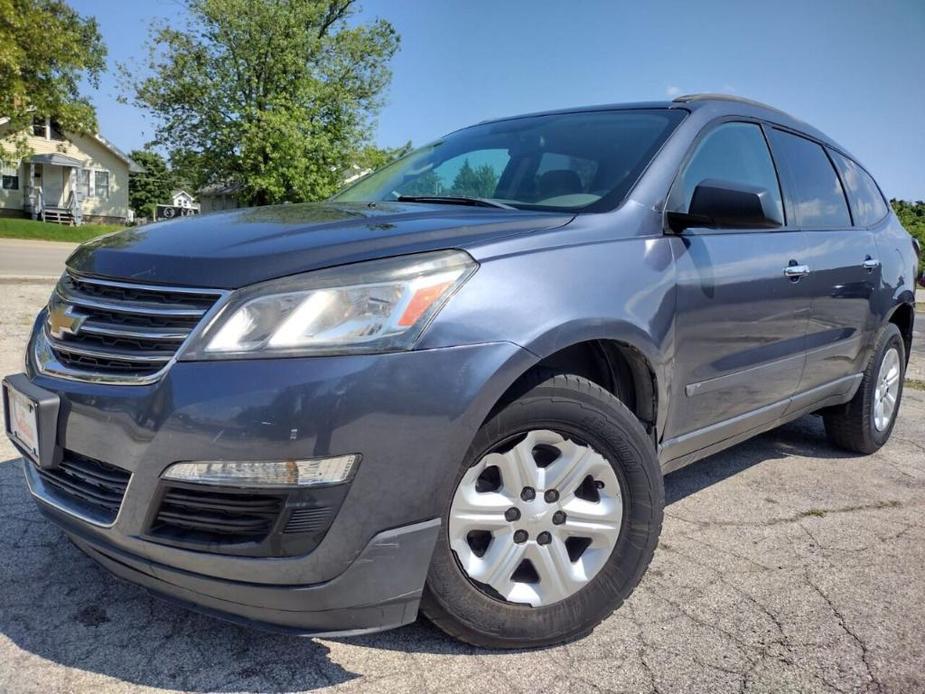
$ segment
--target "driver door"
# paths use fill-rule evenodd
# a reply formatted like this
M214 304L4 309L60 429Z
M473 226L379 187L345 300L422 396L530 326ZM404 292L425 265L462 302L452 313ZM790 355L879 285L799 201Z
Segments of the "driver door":
M676 458L779 418L797 388L805 362L805 337L811 301L808 282L792 269L801 265L809 247L805 233L785 225L772 229L692 227L671 238L676 270L677 295L675 333L674 381L664 444ZM785 222L783 203L775 167L761 125L750 122L723 122L706 133L683 168L669 198L668 210L687 213L697 184L710 179L767 190L780 222Z

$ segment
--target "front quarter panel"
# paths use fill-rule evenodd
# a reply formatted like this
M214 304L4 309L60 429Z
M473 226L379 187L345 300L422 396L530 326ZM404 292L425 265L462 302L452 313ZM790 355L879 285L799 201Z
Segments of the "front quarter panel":
M538 361L570 345L589 340L608 339L624 343L642 352L655 374L659 392L659 409L657 425L661 424L670 380L669 360L672 350L675 291L674 268L669 240L660 235L623 238L600 237L590 242L485 259L472 279L454 296L425 333L418 348L433 348L485 342L510 341L530 351Z

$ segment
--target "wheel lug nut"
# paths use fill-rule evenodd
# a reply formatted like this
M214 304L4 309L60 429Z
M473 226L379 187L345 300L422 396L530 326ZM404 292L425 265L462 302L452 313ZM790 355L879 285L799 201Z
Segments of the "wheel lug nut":
M521 544L527 541L528 537L528 532L522 529L515 531L513 538L515 543Z
M519 519L521 515L520 511L515 507L511 507L505 511L504 516L506 520L511 522L515 521Z
M559 495L558 491L554 489L550 489L545 492L544 498L547 503L553 503L559 500Z
M549 532L543 531L538 535L536 540L539 545L545 545L550 543L552 538Z
M554 513L552 517L552 522L557 525L563 524L566 520L566 512L559 510Z
M521 493L521 499L525 501L532 501L536 495L535 490L531 487L524 487Z

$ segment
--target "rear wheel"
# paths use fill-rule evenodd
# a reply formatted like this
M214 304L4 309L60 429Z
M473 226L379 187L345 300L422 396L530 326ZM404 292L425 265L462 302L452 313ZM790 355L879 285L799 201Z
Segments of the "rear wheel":
M905 346L899 329L893 324L887 324L880 333L873 353L857 392L852 400L844 406L829 409L823 414L827 435L833 443L847 450L867 454L873 453L885 444L893 429L901 400L905 369Z
M448 634L479 646L507 648L541 646L573 639L588 633L628 597L646 570L660 533L664 500L662 478L651 440L633 414L611 394L579 376L539 374L524 394L498 411L481 427L459 472L429 574L421 610Z

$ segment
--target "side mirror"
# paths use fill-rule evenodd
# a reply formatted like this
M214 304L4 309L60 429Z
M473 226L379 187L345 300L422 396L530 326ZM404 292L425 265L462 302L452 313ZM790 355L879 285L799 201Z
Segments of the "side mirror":
M692 227L740 229L770 229L782 226L782 219L776 205L772 202L770 191L761 187L706 178L697 185L692 196L688 212L667 212L669 227L677 233Z

